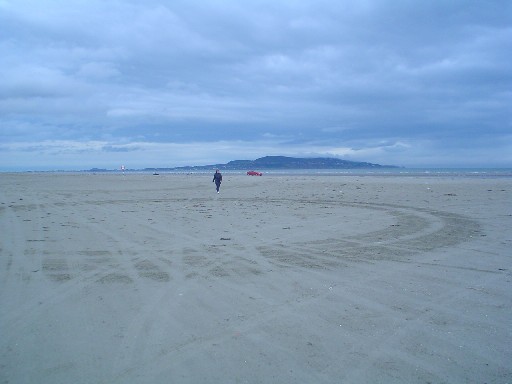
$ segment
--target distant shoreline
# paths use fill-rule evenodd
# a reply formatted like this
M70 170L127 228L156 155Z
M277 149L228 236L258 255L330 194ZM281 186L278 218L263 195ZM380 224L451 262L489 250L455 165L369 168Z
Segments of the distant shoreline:
M263 173L263 176L382 176L391 176L450 177L512 177L512 168L380 168L376 169L370 168L356 168L352 169L254 169ZM11 171L0 171L0 174L80 174L111 175L118 174L120 175L143 174L159 176L172 175L204 175L214 172L214 168L210 169L192 170L173 170L151 169L115 170L100 169L78 170L33 170ZM221 170L221 172L227 175L245 175L248 170Z

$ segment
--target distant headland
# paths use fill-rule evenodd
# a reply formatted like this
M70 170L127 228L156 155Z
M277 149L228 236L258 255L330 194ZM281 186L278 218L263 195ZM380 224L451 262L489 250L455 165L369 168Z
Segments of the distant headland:
M266 156L253 160L234 160L224 164L215 164L199 166L186 166L170 168L147 168L144 170L169 171L202 171L215 169L224 170L243 170L256 169L261 170L284 169L351 169L374 168L398 168L397 166L391 165L383 165L366 162L359 162L344 160L336 158L300 158L281 156Z
M235 160L222 164L217 164L190 166L172 167L155 167L139 169L122 169L128 171L178 172L209 171L215 169L232 171L243 170L293 170L316 169L369 169L392 168L402 168L394 165L383 165L366 162L362 162L350 161L337 158L322 157L316 158L300 158L281 156L266 156L253 160ZM97 168L91 168L85 172L112 172L112 170Z

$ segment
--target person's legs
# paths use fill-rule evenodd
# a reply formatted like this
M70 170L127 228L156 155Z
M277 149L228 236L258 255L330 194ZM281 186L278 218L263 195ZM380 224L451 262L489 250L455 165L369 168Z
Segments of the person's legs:
M216 183L216 191L219 192L220 187L220 183Z

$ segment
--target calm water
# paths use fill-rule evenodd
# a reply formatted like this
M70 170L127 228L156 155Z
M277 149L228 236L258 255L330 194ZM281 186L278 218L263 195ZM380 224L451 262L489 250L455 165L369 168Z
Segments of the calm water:
M512 168L383 168L381 169L295 169L291 170L289 169L257 170L268 176L271 175L310 175L327 176L331 175L348 176L416 176L463 177L512 177ZM210 171L162 171L161 174L203 174L214 173L214 168ZM242 175L246 174L246 170L220 170L225 174L238 174Z
M453 177L495 178L508 178L512 177L512 168L382 168L378 169L368 168L366 169L274 169L270 170L260 169L254 169L261 172L266 176L295 175L328 176L400 176ZM152 174L158 172L158 175L187 174L199 174L197 175L213 174L215 170L205 170L171 171L163 170L154 172L149 170L136 171L128 170L124 172L125 175L136 174ZM119 170L113 170L104 172L82 171L53 171L15 172L16 173L64 173L87 174L124 174ZM245 175L247 170L221 170L222 174Z

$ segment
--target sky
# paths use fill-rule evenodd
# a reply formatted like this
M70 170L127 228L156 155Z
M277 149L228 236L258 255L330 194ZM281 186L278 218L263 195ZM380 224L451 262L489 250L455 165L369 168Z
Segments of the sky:
M167 167L224 163L236 159L254 159L269 155L304 157L330 157L409 167L512 167L512 1L435 0L431 1L373 0L252 1L228 0L0 0L0 171L105 169Z

